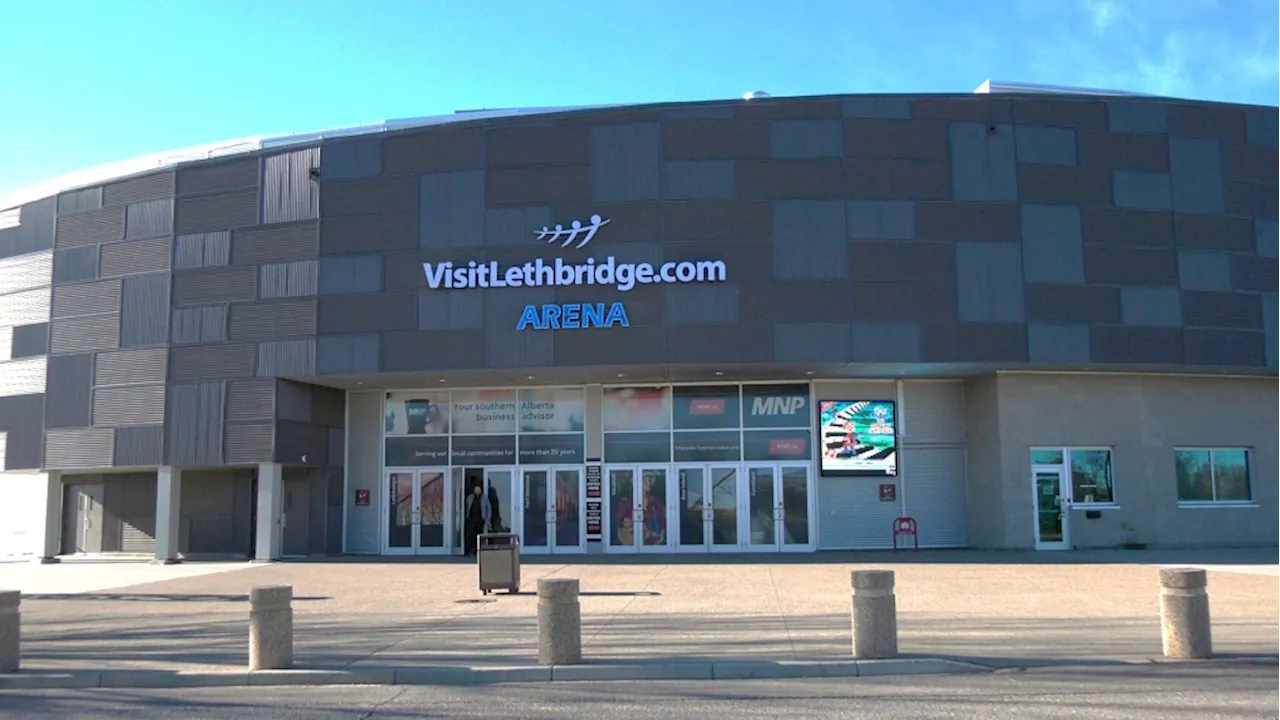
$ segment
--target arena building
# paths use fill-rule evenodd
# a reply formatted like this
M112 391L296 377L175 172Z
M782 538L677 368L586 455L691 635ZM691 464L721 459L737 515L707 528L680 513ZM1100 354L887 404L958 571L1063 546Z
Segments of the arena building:
M519 533L526 553L798 552L890 547L897 518L914 518L920 546L1051 550L1094 547L1275 545L1277 538L1277 109L987 82L974 94L769 98L648 105L463 112L310 134L251 138L95 167L0 198L0 431L6 501L0 509L0 552L53 560L67 554L142 554L163 562L202 557L461 554L472 531L463 497L479 492L486 529Z

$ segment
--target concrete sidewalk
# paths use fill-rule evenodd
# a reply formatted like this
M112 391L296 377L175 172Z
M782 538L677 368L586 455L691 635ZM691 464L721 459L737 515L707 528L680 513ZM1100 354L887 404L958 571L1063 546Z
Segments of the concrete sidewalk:
M1038 555L992 554L919 553L812 557L806 562L697 563L540 561L523 566L523 593L483 596L476 590L476 566L462 563L345 562L236 565L140 585L102 591L30 594L23 599L23 670L33 672L144 670L195 673L242 671L247 660L248 592L253 585L286 584L294 586L297 667L319 670L534 667L536 655L536 579L544 576L581 579L584 653L591 663L635 665L673 660L707 663L831 663L850 660L849 570L879 567L896 570L901 651L916 657L946 658L996 667L1149 661L1161 656L1155 565L1178 564L1162 554L1125 553L1137 565L1081 556L1042 562ZM1223 656L1276 656L1278 585L1273 575L1210 570L1215 650ZM1259 566L1257 556L1221 554L1200 564L1234 567ZM44 566L41 571L55 576L71 567Z

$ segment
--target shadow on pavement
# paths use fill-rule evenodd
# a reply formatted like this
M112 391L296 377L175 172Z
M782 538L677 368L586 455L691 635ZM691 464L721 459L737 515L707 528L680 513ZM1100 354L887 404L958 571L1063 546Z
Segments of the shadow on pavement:
M209 602L248 603L249 594L166 594L120 593L100 592L98 593L32 594L23 594L23 600L55 600L78 601L82 600L99 601L147 602ZM334 599L327 596L293 596L293 602L322 601Z

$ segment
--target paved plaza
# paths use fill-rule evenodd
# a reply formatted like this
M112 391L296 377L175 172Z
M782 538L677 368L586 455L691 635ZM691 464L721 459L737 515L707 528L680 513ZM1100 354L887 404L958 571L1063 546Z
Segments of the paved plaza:
M1149 661L1161 657L1156 575L1158 567L1191 565L1208 568L1215 651L1224 656L1276 656L1278 639L1276 550L1207 552L991 553L972 551L901 553L830 553L791 557L526 559L520 594L483 596L477 589L475 564L456 560L425 562L344 559L321 562L187 564L172 566L111 562L68 562L56 565L0 563L0 587L23 589L23 669L30 671L124 670L207 671L243 669L247 658L249 588L281 583L293 586L298 668L351 669L453 665L532 666L536 659L536 579L543 577L577 577L581 581L584 654L590 662L662 660L841 660L850 658L849 570L882 568L896 571L901 652L907 655L954 658L1000 667Z

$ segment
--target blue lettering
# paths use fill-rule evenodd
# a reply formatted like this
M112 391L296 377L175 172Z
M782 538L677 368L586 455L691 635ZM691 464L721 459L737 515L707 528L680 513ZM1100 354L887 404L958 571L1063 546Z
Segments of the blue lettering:
M562 326L566 329L576 329L580 327L580 318L581 304L566 304L562 306Z
M527 305L523 310L517 326L517 330L523 330L531 325L536 329L542 329L540 317L534 305Z
M615 322L624 327L629 327L629 320L625 311L624 305L618 301L612 304L605 321L605 327L611 327Z
M587 304L582 306L583 312L582 328L602 327L604 317L603 304L597 303L595 304Z
M543 306L543 329L549 328L554 329L560 329L560 320L561 308L557 305L548 304Z

